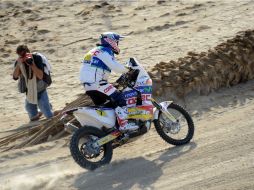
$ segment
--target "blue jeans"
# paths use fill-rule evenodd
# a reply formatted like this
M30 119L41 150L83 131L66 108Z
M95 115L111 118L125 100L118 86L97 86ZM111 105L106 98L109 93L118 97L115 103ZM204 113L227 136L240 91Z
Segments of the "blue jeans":
M28 113L30 120L38 114L38 108L39 106L39 108L46 118L50 118L54 116L53 115L49 101L48 95L46 90L42 90L44 91L38 93L38 107L37 106L36 104L32 104L25 100L25 108Z

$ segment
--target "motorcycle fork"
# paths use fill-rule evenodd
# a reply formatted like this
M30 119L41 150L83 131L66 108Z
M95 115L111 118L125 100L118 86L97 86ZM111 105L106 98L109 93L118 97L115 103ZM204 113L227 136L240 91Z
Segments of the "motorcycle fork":
M122 133L121 132L116 130L116 131L111 132L111 133L106 136L101 138L98 140L97 141L97 145L101 146L115 139L121 135Z
M150 99L153 105L159 110L166 115L166 117L172 121L173 122L177 122L177 119L169 112L165 109L159 104L157 103L155 99L152 98Z

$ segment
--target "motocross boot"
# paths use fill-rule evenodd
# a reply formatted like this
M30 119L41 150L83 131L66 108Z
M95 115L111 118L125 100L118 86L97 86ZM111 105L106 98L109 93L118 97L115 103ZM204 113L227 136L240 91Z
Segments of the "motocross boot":
M124 132L131 132L136 130L140 127L135 123L131 122L128 120L128 112L127 107L121 107L117 106L119 107L115 108L115 113L116 113L119 126L119 131Z

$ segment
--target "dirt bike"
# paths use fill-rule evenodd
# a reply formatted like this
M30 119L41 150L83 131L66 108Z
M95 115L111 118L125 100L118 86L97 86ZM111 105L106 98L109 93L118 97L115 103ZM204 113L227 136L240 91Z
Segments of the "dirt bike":
M156 130L162 139L173 145L182 145L187 143L192 139L194 132L194 126L192 118L184 108L170 101L165 101L158 104L152 97L152 81L148 74L135 58L130 58L126 66L131 70L124 74L116 81L119 85L126 101L128 109L128 120L139 126L137 130L130 132L123 133L118 130L119 125L117 120L112 101L107 102L103 105L97 106L79 107L66 111L61 119L64 124L66 129L73 131L70 143L70 151L73 158L80 166L89 170L93 170L101 166L109 163L112 159L113 149L118 147L124 144L135 140L149 131L153 122ZM65 118L69 115L73 115L82 127L79 128L69 121L68 123ZM179 134L182 130L185 131L183 135Z

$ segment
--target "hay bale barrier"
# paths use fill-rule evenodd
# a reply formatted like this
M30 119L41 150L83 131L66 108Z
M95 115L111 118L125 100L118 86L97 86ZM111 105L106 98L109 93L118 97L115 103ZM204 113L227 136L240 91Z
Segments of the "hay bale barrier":
M193 91L197 92L201 95L206 95L213 91L222 87L230 87L239 83L254 79L254 30L248 30L243 32L239 32L234 38L220 44L214 48L209 50L206 52L197 53L193 52L188 52L187 56L180 58L176 61L162 62L156 64L149 74L153 78L155 90L154 94L157 96L163 96L167 91L179 98L183 98Z
M248 30L243 32L239 32L234 38L220 44L214 48L205 52L198 53L192 52L188 52L187 56L178 59L177 61L161 62L155 65L149 73L154 82L154 96L158 98L164 95L171 97L175 96L179 98L183 98L193 91L197 92L201 95L206 95L213 91L222 87L228 87L250 80L254 78L254 30ZM0 147L1 151L5 151L34 145L48 141L57 139L67 135L63 130L64 130L63 124L59 120L62 115L62 112L61 113L42 124L32 128L27 128L0 138ZM63 111L76 107L91 105L92 103L89 97L85 95L81 95L75 100L67 105L62 111Z

